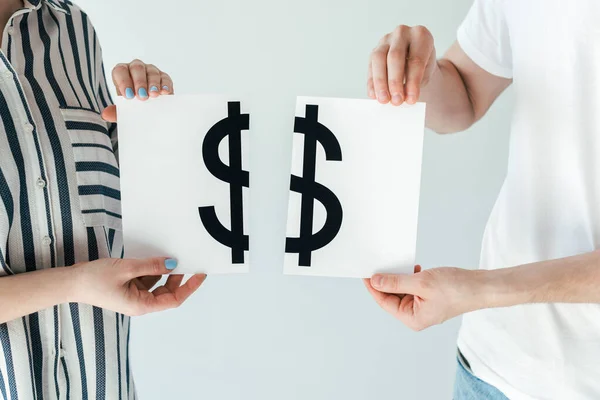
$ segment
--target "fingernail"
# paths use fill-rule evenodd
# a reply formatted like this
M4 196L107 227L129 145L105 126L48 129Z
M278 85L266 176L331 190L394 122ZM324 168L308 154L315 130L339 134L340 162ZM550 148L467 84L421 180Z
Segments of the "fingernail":
M165 260L165 267L169 270L174 270L177 266L177 260L173 259L169 259Z
M402 95L398 94L394 94L392 98L392 101L393 103L398 105L402 103L403 101Z
M383 277L379 275L376 275L371 278L371 282L373 287L381 287L383 283Z
M407 102L411 104L412 104L416 103L417 99L415 95L413 94L408 94L407 98Z
M157 86L152 86L150 89L151 92L158 92L159 90Z
M135 96L134 92L132 88L127 88L125 94L126 98L129 99L133 99Z
M388 94L387 91L383 90L381 92L380 90L378 97L379 101L386 102L389 100Z
M165 86L162 87L163 90L168 91L169 89L169 87L165 85Z
M147 90L144 88L140 88L138 91L138 95L142 98L147 98L148 96Z

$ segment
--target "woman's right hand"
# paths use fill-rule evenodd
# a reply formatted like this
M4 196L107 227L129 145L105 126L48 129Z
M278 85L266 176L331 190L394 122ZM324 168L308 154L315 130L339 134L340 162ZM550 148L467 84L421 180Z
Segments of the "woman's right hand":
M174 259L158 258L141 260L127 259L103 259L91 262L83 263L73 266L76 278L75 300L130 316L137 316L178 307L192 295L202 284L207 277L203 274L194 275L182 286L184 275L170 275L165 285L152 289L163 275L170 274L175 268L177 263Z
M435 70L437 63L433 36L428 29L422 26L410 27L402 24L392 32L384 36L377 47L373 50L369 62L368 95L373 99L377 99L381 104L386 104L391 101L393 105L400 105L405 101L409 104L414 104L419 100L421 88L426 86Z

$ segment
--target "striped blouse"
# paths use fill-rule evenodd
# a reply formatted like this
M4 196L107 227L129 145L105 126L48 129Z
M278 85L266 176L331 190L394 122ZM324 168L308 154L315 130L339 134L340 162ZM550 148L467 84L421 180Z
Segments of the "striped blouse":
M56 268L105 257L122 257L119 175L116 154L116 127L103 121L99 113L111 103L104 72L101 49L88 15L68 0L24 0L24 7L13 15L4 31L1 44L0 63L0 276L6 276L47 268ZM128 359L129 319L121 315L84 304L64 304L0 325L0 395L5 399L134 399L135 393Z

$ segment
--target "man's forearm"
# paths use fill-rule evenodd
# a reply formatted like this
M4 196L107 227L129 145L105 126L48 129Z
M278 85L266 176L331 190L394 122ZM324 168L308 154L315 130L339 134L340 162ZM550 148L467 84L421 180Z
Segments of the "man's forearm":
M76 272L74 268L55 268L9 276L0 278L0 323L4 323L59 304L75 301L74 297L76 285Z
M485 307L505 307L519 304L534 303L600 303L600 252L596 251L590 253L559 259L546 261L509 268L487 271L477 271L484 274L481 280L481 294L485 299Z
M445 59L440 59L437 63L430 81L422 90L420 100L427 103L426 120L426 127L438 133L450 133L462 131L468 128L474 123L476 118L474 109L468 94L467 89L456 67L449 61Z

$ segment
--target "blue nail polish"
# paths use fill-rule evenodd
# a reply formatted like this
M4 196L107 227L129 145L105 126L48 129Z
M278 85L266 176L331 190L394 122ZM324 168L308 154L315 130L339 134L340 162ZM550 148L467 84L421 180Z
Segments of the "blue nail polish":
M177 260L173 259L169 259L165 260L165 267L169 270L174 270L177 266Z
M126 98L129 99L133 99L135 96L134 92L132 88L127 88L125 94Z
M165 86L162 87L162 89L168 91L169 89L169 87L165 85Z
M157 86L152 86L150 90L152 92L158 92L159 90Z
M142 98L147 98L148 96L147 90L144 88L140 88L138 91L138 95Z

